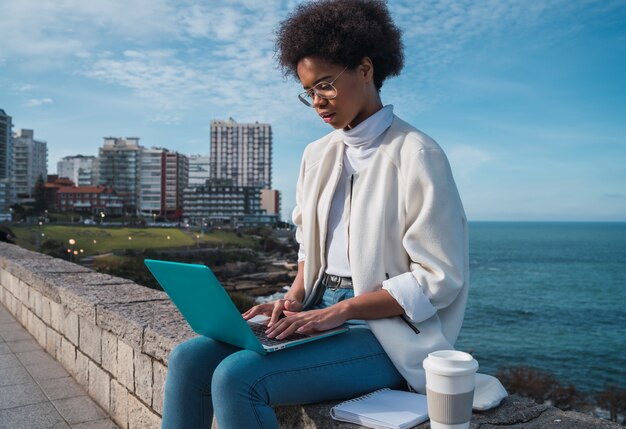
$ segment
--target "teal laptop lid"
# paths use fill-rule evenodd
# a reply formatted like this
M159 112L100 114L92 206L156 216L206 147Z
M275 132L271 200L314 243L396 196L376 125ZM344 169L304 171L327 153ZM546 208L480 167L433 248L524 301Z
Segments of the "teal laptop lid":
M192 264L146 259L145 264L196 333L243 348L263 353L267 352L254 334L218 280L210 269L204 265Z

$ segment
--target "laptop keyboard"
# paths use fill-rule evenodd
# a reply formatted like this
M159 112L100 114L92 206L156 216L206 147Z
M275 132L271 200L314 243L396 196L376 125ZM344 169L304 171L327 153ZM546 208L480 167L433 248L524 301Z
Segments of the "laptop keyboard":
M269 346L273 346L296 340L308 338L308 336L306 335L295 333L285 338L281 339L272 338L268 338L265 332L267 325L252 322L248 322L248 324L251 328L254 333L263 345Z

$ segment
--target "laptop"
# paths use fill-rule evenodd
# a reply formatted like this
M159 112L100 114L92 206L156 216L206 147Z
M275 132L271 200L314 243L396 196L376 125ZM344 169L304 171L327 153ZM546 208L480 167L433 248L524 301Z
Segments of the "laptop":
M264 332L269 318L265 316L254 318L248 321L244 319L212 271L204 265L145 259L145 264L196 333L226 343L263 354L284 349L345 332L350 328L344 326L310 335L296 333L282 340L267 338Z

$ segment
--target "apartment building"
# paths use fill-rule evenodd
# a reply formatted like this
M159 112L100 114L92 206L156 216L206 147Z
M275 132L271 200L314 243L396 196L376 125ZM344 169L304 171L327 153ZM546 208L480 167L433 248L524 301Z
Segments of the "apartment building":
M271 188L272 174L271 162L272 158L272 132L270 124L258 123L238 123L231 117L228 121L216 120L211 121L210 175L211 179L231 179L236 186L249 186L261 188Z
M47 175L47 142L34 139L34 131L30 129L21 129L13 137L13 158L14 162L13 167L13 182L18 199L23 202L32 201L34 196L34 188L40 176L45 182Z

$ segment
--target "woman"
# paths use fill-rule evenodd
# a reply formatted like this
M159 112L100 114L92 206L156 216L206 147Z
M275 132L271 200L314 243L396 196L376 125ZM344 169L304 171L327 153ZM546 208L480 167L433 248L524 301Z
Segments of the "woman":
M178 345L171 354L166 384L163 428L210 427L213 411L221 428L277 428L273 405L301 404L355 397L383 387L424 389L422 361L431 350L452 348L461 326L468 292L468 261L466 219L448 163L440 147L429 137L396 117L391 106L381 104L380 90L386 77L399 74L404 61L399 29L394 25L383 1L352 0L330 0L300 5L278 30L277 49L282 69L301 80L303 91L298 97L336 131L308 145L303 155L293 216L300 248L297 277L283 299L253 307L243 315L246 320L262 313L270 317L268 337L284 338L296 332L305 333L329 329L348 323L352 328L346 333L264 356L202 337Z

